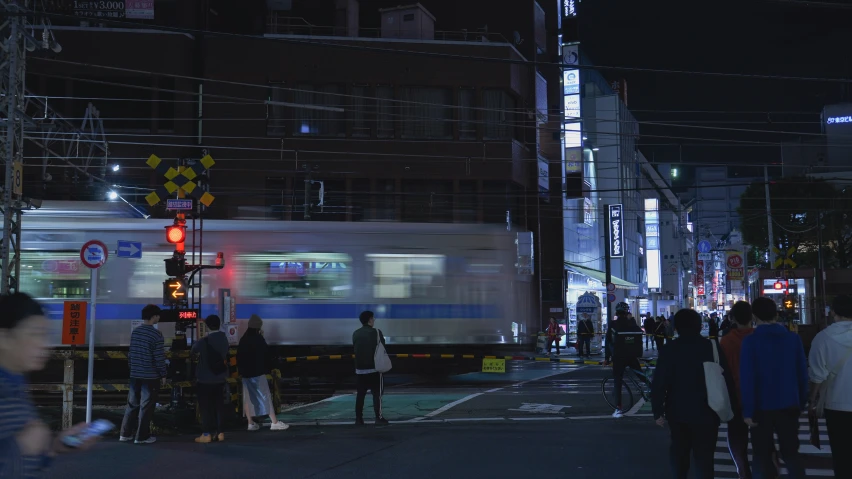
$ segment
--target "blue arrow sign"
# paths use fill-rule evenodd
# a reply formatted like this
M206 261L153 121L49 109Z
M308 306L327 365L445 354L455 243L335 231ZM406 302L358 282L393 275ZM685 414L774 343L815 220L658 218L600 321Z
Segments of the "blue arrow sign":
M711 252L712 248L712 246L710 242L705 240L701 240L698 244L697 248L700 253L707 253Z
M118 243L117 253L117 257L122 258L141 259L142 255L142 243L140 242L129 241L119 240Z

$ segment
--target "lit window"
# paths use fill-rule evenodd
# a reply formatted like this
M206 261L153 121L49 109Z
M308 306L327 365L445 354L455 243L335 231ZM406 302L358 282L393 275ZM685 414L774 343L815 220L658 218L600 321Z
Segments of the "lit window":
M396 298L434 298L443 297L445 281L445 255L434 255L372 254L367 256L367 260L373 263L373 294L375 298L387 299Z
M337 299L349 296L352 285L352 261L349 255L335 253L271 253L267 254L240 255L235 258L236 270L235 278L242 294L248 297L284 299Z

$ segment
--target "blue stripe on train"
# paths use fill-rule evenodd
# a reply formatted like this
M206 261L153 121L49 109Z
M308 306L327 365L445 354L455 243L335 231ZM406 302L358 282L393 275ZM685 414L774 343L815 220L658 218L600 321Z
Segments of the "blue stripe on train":
M410 319L450 318L457 319L482 319L499 317L500 309L495 305L455 304L409 304L371 305L347 303L339 304L237 304L237 318L246 319L255 313L262 318L279 319L297 318L312 319L322 319L357 318L361 312L368 309L374 312L377 318ZM139 319L141 310L146 304L125 304L106 303L97 305L97 320L126 320ZM44 308L50 319L59 320L63 314L63 303L44 303ZM202 315L218 314L218 306L205 304L202 307ZM88 317L91 317L90 307Z

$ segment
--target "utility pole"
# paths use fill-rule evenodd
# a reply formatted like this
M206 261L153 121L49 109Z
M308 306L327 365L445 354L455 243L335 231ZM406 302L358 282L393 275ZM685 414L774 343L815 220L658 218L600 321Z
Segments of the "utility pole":
M768 250L770 267L774 266L775 260L775 256L774 249L776 246L774 242L773 225L771 211L771 204L769 182L768 166L764 166L765 192L766 209L767 219L769 252Z
M20 196L22 175L20 167L23 151L23 138L25 86L25 18L23 14L27 6L23 0L0 0L0 9L6 15L0 26L0 39L3 43L2 50L5 58L0 58L0 116L0 147L5 168L5 178L2 195L3 233L0 249L0 266L3 275L0 293L5 294L18 291L19 261L19 241L21 209L20 201L12 196Z

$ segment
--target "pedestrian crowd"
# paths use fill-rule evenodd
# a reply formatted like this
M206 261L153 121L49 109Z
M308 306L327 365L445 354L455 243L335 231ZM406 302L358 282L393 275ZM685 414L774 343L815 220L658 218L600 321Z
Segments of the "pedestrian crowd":
M818 440L818 421L824 417L831 449L835 478L852 478L852 455L842 453L852 442L852 330L852 297L843 295L835 298L832 305L833 323L815 336L807 358L801 338L780 323L776 302L766 297L756 298L751 304L741 301L734 304L721 326L711 317L709 340L701 335L702 317L693 309L683 309L674 315L674 324L678 337L660 350L651 390L653 416L659 427L668 423L671 438L670 465L675 479L686 479L691 467L700 479L714 479L714 457L721 423L727 423L727 444L740 479L774 479L780 476L782 462L789 478L806 479L804 463L799 451L799 429L805 411L812 428L812 436ZM754 459L749 461L749 441ZM721 332L721 339L714 339Z

